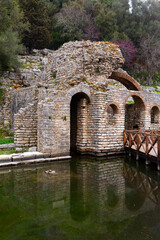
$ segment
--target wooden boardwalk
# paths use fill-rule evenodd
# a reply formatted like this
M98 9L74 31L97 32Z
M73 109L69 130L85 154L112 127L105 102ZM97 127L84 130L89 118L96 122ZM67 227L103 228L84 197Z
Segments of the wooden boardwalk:
M139 158L139 155L145 156L146 160L146 164L150 164L150 161L153 161L157 163L157 169L160 170L160 131L148 130L125 130L123 135L124 141L124 148L127 149L128 149L130 155L132 150L133 151L136 153L136 160L140 159Z

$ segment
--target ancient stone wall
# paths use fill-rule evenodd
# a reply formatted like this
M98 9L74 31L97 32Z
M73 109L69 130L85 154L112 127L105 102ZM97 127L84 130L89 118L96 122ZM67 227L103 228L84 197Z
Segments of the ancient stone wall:
M32 55L20 56L19 59L21 63L21 68L14 72L0 72L0 79L1 83L9 85L14 88L22 87L37 86L46 84L48 85L53 84L55 89L60 90L64 90L77 85L82 82L86 83L92 86L93 89L97 90L98 88L104 90L107 88L107 83L106 81L113 71L117 70L124 62L121 52L117 45L107 42L76 41L74 42L69 42L64 44L61 48L56 51L46 49L40 50L34 50Z
M57 155L59 154L64 155L69 153L70 151L70 130L69 132L70 126L70 105L69 100L67 103L65 97L55 97L55 99L50 100L47 102L40 102L38 105L38 149L43 152L48 152Z
M27 107L23 108L20 109L14 116L14 141L17 147L25 146L23 147L36 146L37 144L37 105L36 103L34 104L28 104Z
M28 104L33 103L39 99L37 99L38 95L38 89L34 87L30 87L26 88L19 89L12 91L11 102L11 107L10 105L11 111L11 117L12 127L14 124L14 114L18 113L18 111L22 108L24 108L28 106Z
M58 93L53 92L53 94L49 93L48 90L40 89L40 96L47 94L49 97L39 103L38 118L38 147L40 151L48 152L52 152L55 154L64 154L70 152L70 145L78 151L85 153L104 155L108 152L122 150L123 148L123 132L125 128L125 115L129 113L126 112L126 101L131 95L135 100L137 107L129 118L132 120L136 117L134 124L137 124L139 129L154 129L159 125L151 122L151 107L157 102L160 106L160 100L157 95L154 95L150 93L125 90L118 91L116 90L105 92L90 93L89 89L86 84L80 86L82 87L74 87L71 91ZM138 115L134 115L137 110ZM143 109L141 109L141 104L143 105ZM70 103L73 97L72 104ZM76 99L75 96L79 96ZM73 110L70 112L70 108Z
M21 56L22 68L13 73L6 72L0 79L3 86L7 83L8 87L5 96L5 102L4 106L0 108L0 118L7 125L11 122L15 132L15 142L17 146L23 145L28 146L34 145L38 142L38 150L56 155L64 155L69 153L71 148L80 152L87 153L97 153L101 155L111 152L118 151L123 149L123 132L125 128L130 129L136 128L143 129L158 129L160 117L160 101L159 94L155 94L142 91L138 83L123 71L118 68L122 66L124 60L120 51L117 46L108 42L103 42L77 41L64 44L61 48L56 51L44 50L35 50L31 56ZM131 90L124 89L120 90L112 90L107 87L109 79L114 77ZM38 102L38 111L36 114L36 105ZM126 102L130 97L133 102Z
M130 121L133 123L130 129L132 129L137 124L139 129L158 129L159 124L151 121L151 108L156 105L160 105L160 100L158 95L146 92L141 92L125 90L116 90L104 92L90 93L91 90L87 84L82 84L77 87L72 88L68 91L55 91L54 89L38 88L40 89L31 88L27 89L17 90L13 99L16 99L14 108L15 113L18 110L26 113L27 108L19 108L22 106L28 106L29 102L39 101L38 108L38 148L40 151L52 153L56 155L60 154L64 155L69 153L71 145L74 145L77 151L91 154L95 153L102 155L108 152L122 150L123 148L123 132L125 128L126 112L126 102L129 97L132 96L138 107L133 110L129 116ZM24 129L19 130L20 121L15 121L15 141L18 146L21 139L20 136ZM73 102L73 111L70 113L71 105L71 100L77 93L81 94L75 106ZM139 108L143 102L143 111ZM134 107L131 103L131 110ZM15 115L16 120L19 115ZM30 144L25 142L26 146ZM35 142L31 145L35 145L36 141ZM73 112L77 114L74 116Z

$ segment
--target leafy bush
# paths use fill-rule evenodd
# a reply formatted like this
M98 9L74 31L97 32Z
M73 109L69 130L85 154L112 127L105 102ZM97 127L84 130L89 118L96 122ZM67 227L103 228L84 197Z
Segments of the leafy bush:
M8 138L10 139L6 138L8 139L4 138L0 138L0 144L5 144L14 143L14 139L12 138Z
M133 43L134 42L128 41L122 41L118 43L117 43L122 52L123 56L125 59L125 64L126 66L130 66L134 59L135 59L136 55L136 51L137 51Z
M8 137L8 136L13 137L13 133L6 127L0 127L0 136L1 138Z
M17 56L22 50L22 45L19 43L18 34L17 32L13 32L11 28L9 30L8 28L5 32L1 33L0 34L0 70L8 70L8 68L16 67L19 65L18 62Z

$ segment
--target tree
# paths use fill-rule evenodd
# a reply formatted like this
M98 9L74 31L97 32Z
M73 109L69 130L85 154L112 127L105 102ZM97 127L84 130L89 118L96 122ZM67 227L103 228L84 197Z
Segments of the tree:
M83 39L83 36L84 30L90 23L90 18L83 9L82 9L78 6L74 6L73 4L69 4L67 7L63 8L62 9L56 16L57 22L57 28L58 26L61 30L63 39L64 38L66 38L69 40L79 40Z
M155 74L160 74L160 57L159 59L160 53L160 41L157 41L157 40L156 36L147 34L147 35L142 38L140 44L139 53L137 59L139 63L138 68L139 71L147 74L147 82L148 84L152 84L153 83L153 79Z
M19 2L18 0L0 0L0 32L6 31L6 29L12 27L12 30L20 33L25 29L27 28L27 24L28 23L24 22L24 15L22 9L20 9Z
M1 21L0 28L0 69L3 70L13 67L17 67L18 65L18 61L17 56L22 50L22 46L20 43L20 38L23 30L27 28L27 24L24 23L23 18L23 13L20 9L18 0L7 0L9 1L4 0L0 0L0 23Z
M101 3L99 11L95 19L95 22L97 27L100 31L100 40L114 40L112 41L117 40L117 38L116 36L118 32L118 28L117 24L116 15L113 11L107 8L106 5L102 4Z
M12 30L12 28L8 28L6 31L1 34L0 35L0 70L6 70L12 67L16 68L17 66L18 68L19 64L17 56L23 49L23 47L20 43L19 37L18 36L18 32Z
M22 1L21 6L23 8L26 20L28 21L30 25L29 30L25 31L23 34L23 42L25 46L29 49L29 51L34 48L41 49L49 46L51 39L50 24L50 20L47 12L47 8L45 4L42 0L25 0L27 1Z
M125 64L127 67L131 65L136 57L136 51L137 51L133 43L134 42L128 41L122 41L118 43L117 44L121 50L122 53L124 58L125 58Z

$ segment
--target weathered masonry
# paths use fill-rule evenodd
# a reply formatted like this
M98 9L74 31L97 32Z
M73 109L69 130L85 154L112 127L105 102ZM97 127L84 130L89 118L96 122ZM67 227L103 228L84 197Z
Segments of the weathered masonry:
M35 51L34 55L22 58L24 64L30 68L21 69L14 78L14 82L18 81L21 82L19 88L11 92L10 118L14 129L14 134L16 146L37 146L39 151L55 155L67 155L72 151L77 151L82 153L104 155L108 154L108 152L117 152L123 150L123 131L135 129L159 129L160 114L160 99L159 95L143 91L140 86L136 81L120 68L124 62L122 55L118 47L108 42L77 42L65 43L59 50L55 51L44 50L40 51ZM123 88L112 90L108 88L108 82L113 78L125 86Z

